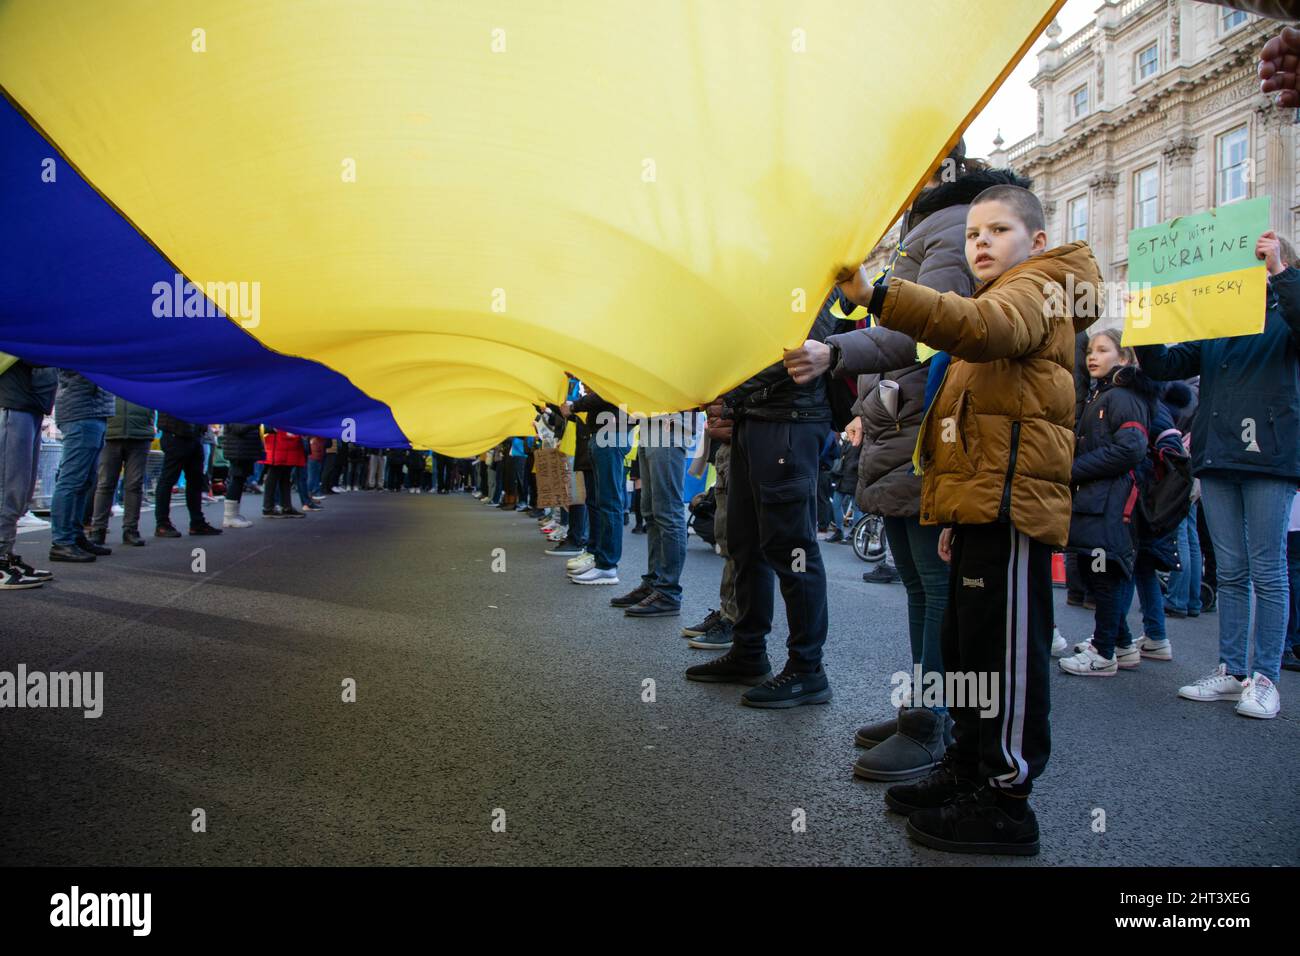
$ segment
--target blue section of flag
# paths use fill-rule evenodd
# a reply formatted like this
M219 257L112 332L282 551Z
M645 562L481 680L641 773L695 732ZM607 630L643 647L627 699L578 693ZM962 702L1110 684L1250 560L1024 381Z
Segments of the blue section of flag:
M354 422L356 442L374 447L409 447L388 406L364 394L341 374L317 362L273 352L225 315L158 318L154 313L156 283L175 284L175 268L77 174L7 100L0 100L0 349L35 364L74 369L125 399L198 423L264 423L305 434L339 438Z

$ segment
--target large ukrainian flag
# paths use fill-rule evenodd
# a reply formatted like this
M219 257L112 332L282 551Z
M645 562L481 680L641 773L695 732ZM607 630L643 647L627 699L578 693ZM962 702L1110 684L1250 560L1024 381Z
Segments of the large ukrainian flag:
M802 339L838 264L858 260L884 232L959 131L1060 5L1052 0L853 2L846 0L556 0L536 3L427 0L58 0L0 1L0 348L31 361L79 369L119 395L198 421L262 421L322 436L353 432L366 445L418 445L464 455L529 428L534 403L562 399L568 370L635 412L691 408L730 387Z

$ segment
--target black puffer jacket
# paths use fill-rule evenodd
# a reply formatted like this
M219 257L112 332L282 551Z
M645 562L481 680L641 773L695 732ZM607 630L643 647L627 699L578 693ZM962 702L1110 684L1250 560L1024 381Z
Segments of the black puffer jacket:
M255 424L230 423L224 425L221 442L224 455L230 461L246 460L259 461L264 458L265 452L259 426Z
M1091 391L1075 428L1076 448L1071 477L1073 492L1071 523L1067 549L1091 559L1104 552L1108 567L1118 567L1127 576L1132 576L1138 544L1136 518L1124 519L1135 487L1135 471L1146 461L1156 385L1134 366L1118 366Z
M831 422L832 418L825 375L803 385L797 385L779 360L723 395L724 415L737 420L744 417L773 421L796 421ZM822 306L806 338L824 342L835 328L835 320L827 306Z

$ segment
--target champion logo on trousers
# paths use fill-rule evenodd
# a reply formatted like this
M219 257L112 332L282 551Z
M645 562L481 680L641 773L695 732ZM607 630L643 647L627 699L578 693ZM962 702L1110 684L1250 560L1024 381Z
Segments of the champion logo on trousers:
M984 588L985 586L983 578L970 578L962 577L962 587L971 587Z

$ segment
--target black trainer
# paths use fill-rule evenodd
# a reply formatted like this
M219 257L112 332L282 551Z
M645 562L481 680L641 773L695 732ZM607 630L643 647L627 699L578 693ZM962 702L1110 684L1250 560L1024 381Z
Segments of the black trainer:
M154 533L155 537L164 538L177 538L182 537L180 533L172 524L163 524L156 527Z
M711 609L702 622L692 626L683 628L681 634L683 638L699 637L707 633L719 624L722 619L720 611Z
M24 562L20 555L11 552L9 556L9 561L10 565L18 569L24 576L42 581L48 581L54 578L53 572L48 570L38 569Z
M27 575L10 556L0 554L0 589L32 589L42 586L46 581Z
M1023 816L1018 819L1010 815L1002 804L1008 798L1002 797L990 787L982 786L973 793L965 794L943 807L917 811L909 816L906 827L909 837L925 846L949 852L1031 856L1039 853L1039 830L1034 812L1026 800L1017 801L1023 805Z
M219 535L223 533L221 529L216 528L205 521L201 524L191 524L189 530L189 534L195 536L202 536Z
M863 573L863 581L869 583L881 583L886 584L898 582L899 577L895 568L882 560L872 571Z
M97 559L94 554L84 551L76 545L66 545L52 544L49 551L49 560L80 563L92 562Z
M93 541L84 535L79 535L76 540L76 546L86 552L98 556L108 556L112 554L112 549L103 545L102 540L98 541Z
M742 704L752 707L777 709L795 707L807 704L823 704L831 701L832 693L825 670L813 673L795 671L788 668L781 673L741 695Z
M961 795L973 793L979 786L978 779L959 772L950 750L928 775L915 783L894 785L887 789L884 797L887 807L896 813L907 815L924 810L933 810L947 805Z
M653 591L650 585L643 583L632 591L624 595L611 599L610 606L618 608L627 608L640 603L646 597Z
M625 616L639 618L674 616L680 615L681 606L680 601L676 601L651 588L649 594L638 603L625 609Z
M689 667L685 673L686 679L704 682L737 683L753 686L762 684L771 677L770 663L765 653L759 660L740 656L733 651L722 655L706 663Z

